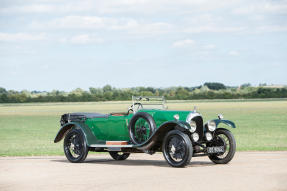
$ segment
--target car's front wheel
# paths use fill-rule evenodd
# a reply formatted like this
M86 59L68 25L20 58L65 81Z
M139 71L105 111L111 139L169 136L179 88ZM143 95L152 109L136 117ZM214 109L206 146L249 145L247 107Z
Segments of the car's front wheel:
M110 151L109 153L114 160L124 160L128 158L130 154L131 153L125 153L114 151Z
M162 149L164 157L168 163L170 165L174 167L182 167L186 166L190 162L193 152L192 143L189 137L184 133L178 130L173 130L169 132L168 132L164 139L162 147Z
M67 158L70 162L77 163L82 162L86 159L88 152L88 148L82 131L78 129L73 129L69 131L65 137L64 142L64 152Z
M214 139L210 146L223 146L224 150L225 151L217 154L210 154L209 156L210 160L217 164L226 164L231 161L234 156L236 149L236 144L235 139L231 132L229 130L225 129L221 128L223 129L218 129L216 130Z

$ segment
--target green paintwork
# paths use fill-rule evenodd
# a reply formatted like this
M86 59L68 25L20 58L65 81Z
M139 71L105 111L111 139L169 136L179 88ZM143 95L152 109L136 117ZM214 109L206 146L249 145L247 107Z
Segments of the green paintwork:
M130 141L128 126L130 121L134 114L132 113L128 115L116 116L110 115L104 118L87 118L86 120L78 122L70 122L64 125L60 131L67 125L71 125L75 128L79 128L83 130L86 140L88 146L95 144L104 144L108 141ZM148 109L142 109L137 112L145 112L150 114L153 118L155 122L156 126L156 131L160 127L164 127L166 123L172 122L170 123L176 124L182 128L187 129L191 128L186 121L187 116L192 111L174 111L170 110ZM228 120L218 119L214 119L216 125L223 123L234 128L235 128L235 124ZM138 126L147 126L146 122L140 120L136 123L143 123ZM177 113L179 116L179 120L177 121L173 118ZM143 137L147 142L150 137Z
M164 110L153 110L141 109L143 110L139 110L139 112L146 112L150 114L153 118L155 121L157 127L158 127L165 122L168 121L174 120L174 115L177 114L179 115L179 120L182 121L186 121L186 118L190 111L182 111Z
M93 134L98 141L105 141L109 140L118 141L128 141L129 139L128 124L133 114L129 114L131 115L123 116L114 116L110 115L109 117L105 118L91 118L86 120L85 123L88 127L89 126Z
M82 129L83 132L86 139L87 145L89 145L93 144L97 141L94 136L91 130L88 126L81 122L72 122L68 123L63 126L62 127L59 131L59 132L67 126L71 126L71 124L74 128L78 129Z
M113 116L111 115L106 118L89 118L85 121L84 125L89 127L93 135L88 137L87 138L88 145L95 144L103 144L107 141L128 141L130 140L129 136L128 125L133 114L125 116ZM186 121L185 120L190 111L178 111L158 110L152 109L148 110L146 109L142 109L137 112L147 112L152 116L155 121L157 128L165 122L174 120L173 116L177 113L180 117L180 120Z

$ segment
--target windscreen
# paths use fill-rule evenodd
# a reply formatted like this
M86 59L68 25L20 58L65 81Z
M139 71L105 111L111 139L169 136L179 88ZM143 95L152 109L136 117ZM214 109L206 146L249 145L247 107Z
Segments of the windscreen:
M165 100L163 96L132 96L132 100L133 102L134 108L138 108L141 109L141 107L138 107L140 103L143 109L167 109L165 105Z

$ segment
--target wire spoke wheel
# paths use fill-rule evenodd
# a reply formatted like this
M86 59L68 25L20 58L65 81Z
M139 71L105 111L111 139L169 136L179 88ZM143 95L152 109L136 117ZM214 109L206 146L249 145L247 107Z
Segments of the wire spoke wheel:
M184 144L185 144L184 140L180 137L178 136L174 136L169 139L171 140L168 140L167 148L169 152L168 153L171 159L175 161L176 162L180 162L184 157L186 153L186 149Z
M146 119L142 118L140 118L136 121L135 126L135 133L134 131L135 138L137 142L144 142L150 137L151 129L150 125Z
M80 162L84 161L88 153L88 151L86 143L82 133L80 130L72 129L74 130L69 131L64 140L64 151L66 156L69 161L74 162Z
M221 140L222 144L217 146L224 146L224 152L222 153L220 153L216 156L220 159L223 159L227 156L230 151L230 142L228 138L225 134L220 134L219 133L218 138Z
M210 154L209 157L214 163L219 164L225 164L231 161L234 156L236 148L236 143L234 137L231 132L226 129L217 129L215 133L215 137L213 142L209 145L214 147L219 146L223 146L224 148L224 152L219 153L215 154Z
M193 149L192 151L192 144L190 138L184 133L178 130L172 130L166 135L164 139L162 148L163 150L163 154L166 160L171 166L176 167L183 167L187 165L190 161L192 156Z
M75 158L78 158L81 154L82 150L81 152L81 146L80 142L79 137L77 134L73 134L75 135L72 135L68 141L67 146L67 148L72 156Z
M141 144L147 141L152 135L155 130L156 126L155 122L150 114L149 114L145 112L138 112L132 117L130 122L129 125L129 133L131 141L135 144Z

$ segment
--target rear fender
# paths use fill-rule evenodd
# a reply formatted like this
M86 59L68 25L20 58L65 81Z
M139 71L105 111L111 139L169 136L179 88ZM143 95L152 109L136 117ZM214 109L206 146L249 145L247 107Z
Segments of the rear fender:
M84 135L86 142L88 146L92 144L93 143L89 143L89 140L93 140L94 138L91 131L83 124L81 124L74 122L69 122L71 123L67 123L61 127L61 128L58 132L54 140L54 143L56 143L62 140L69 131L73 128L77 129L81 129Z

